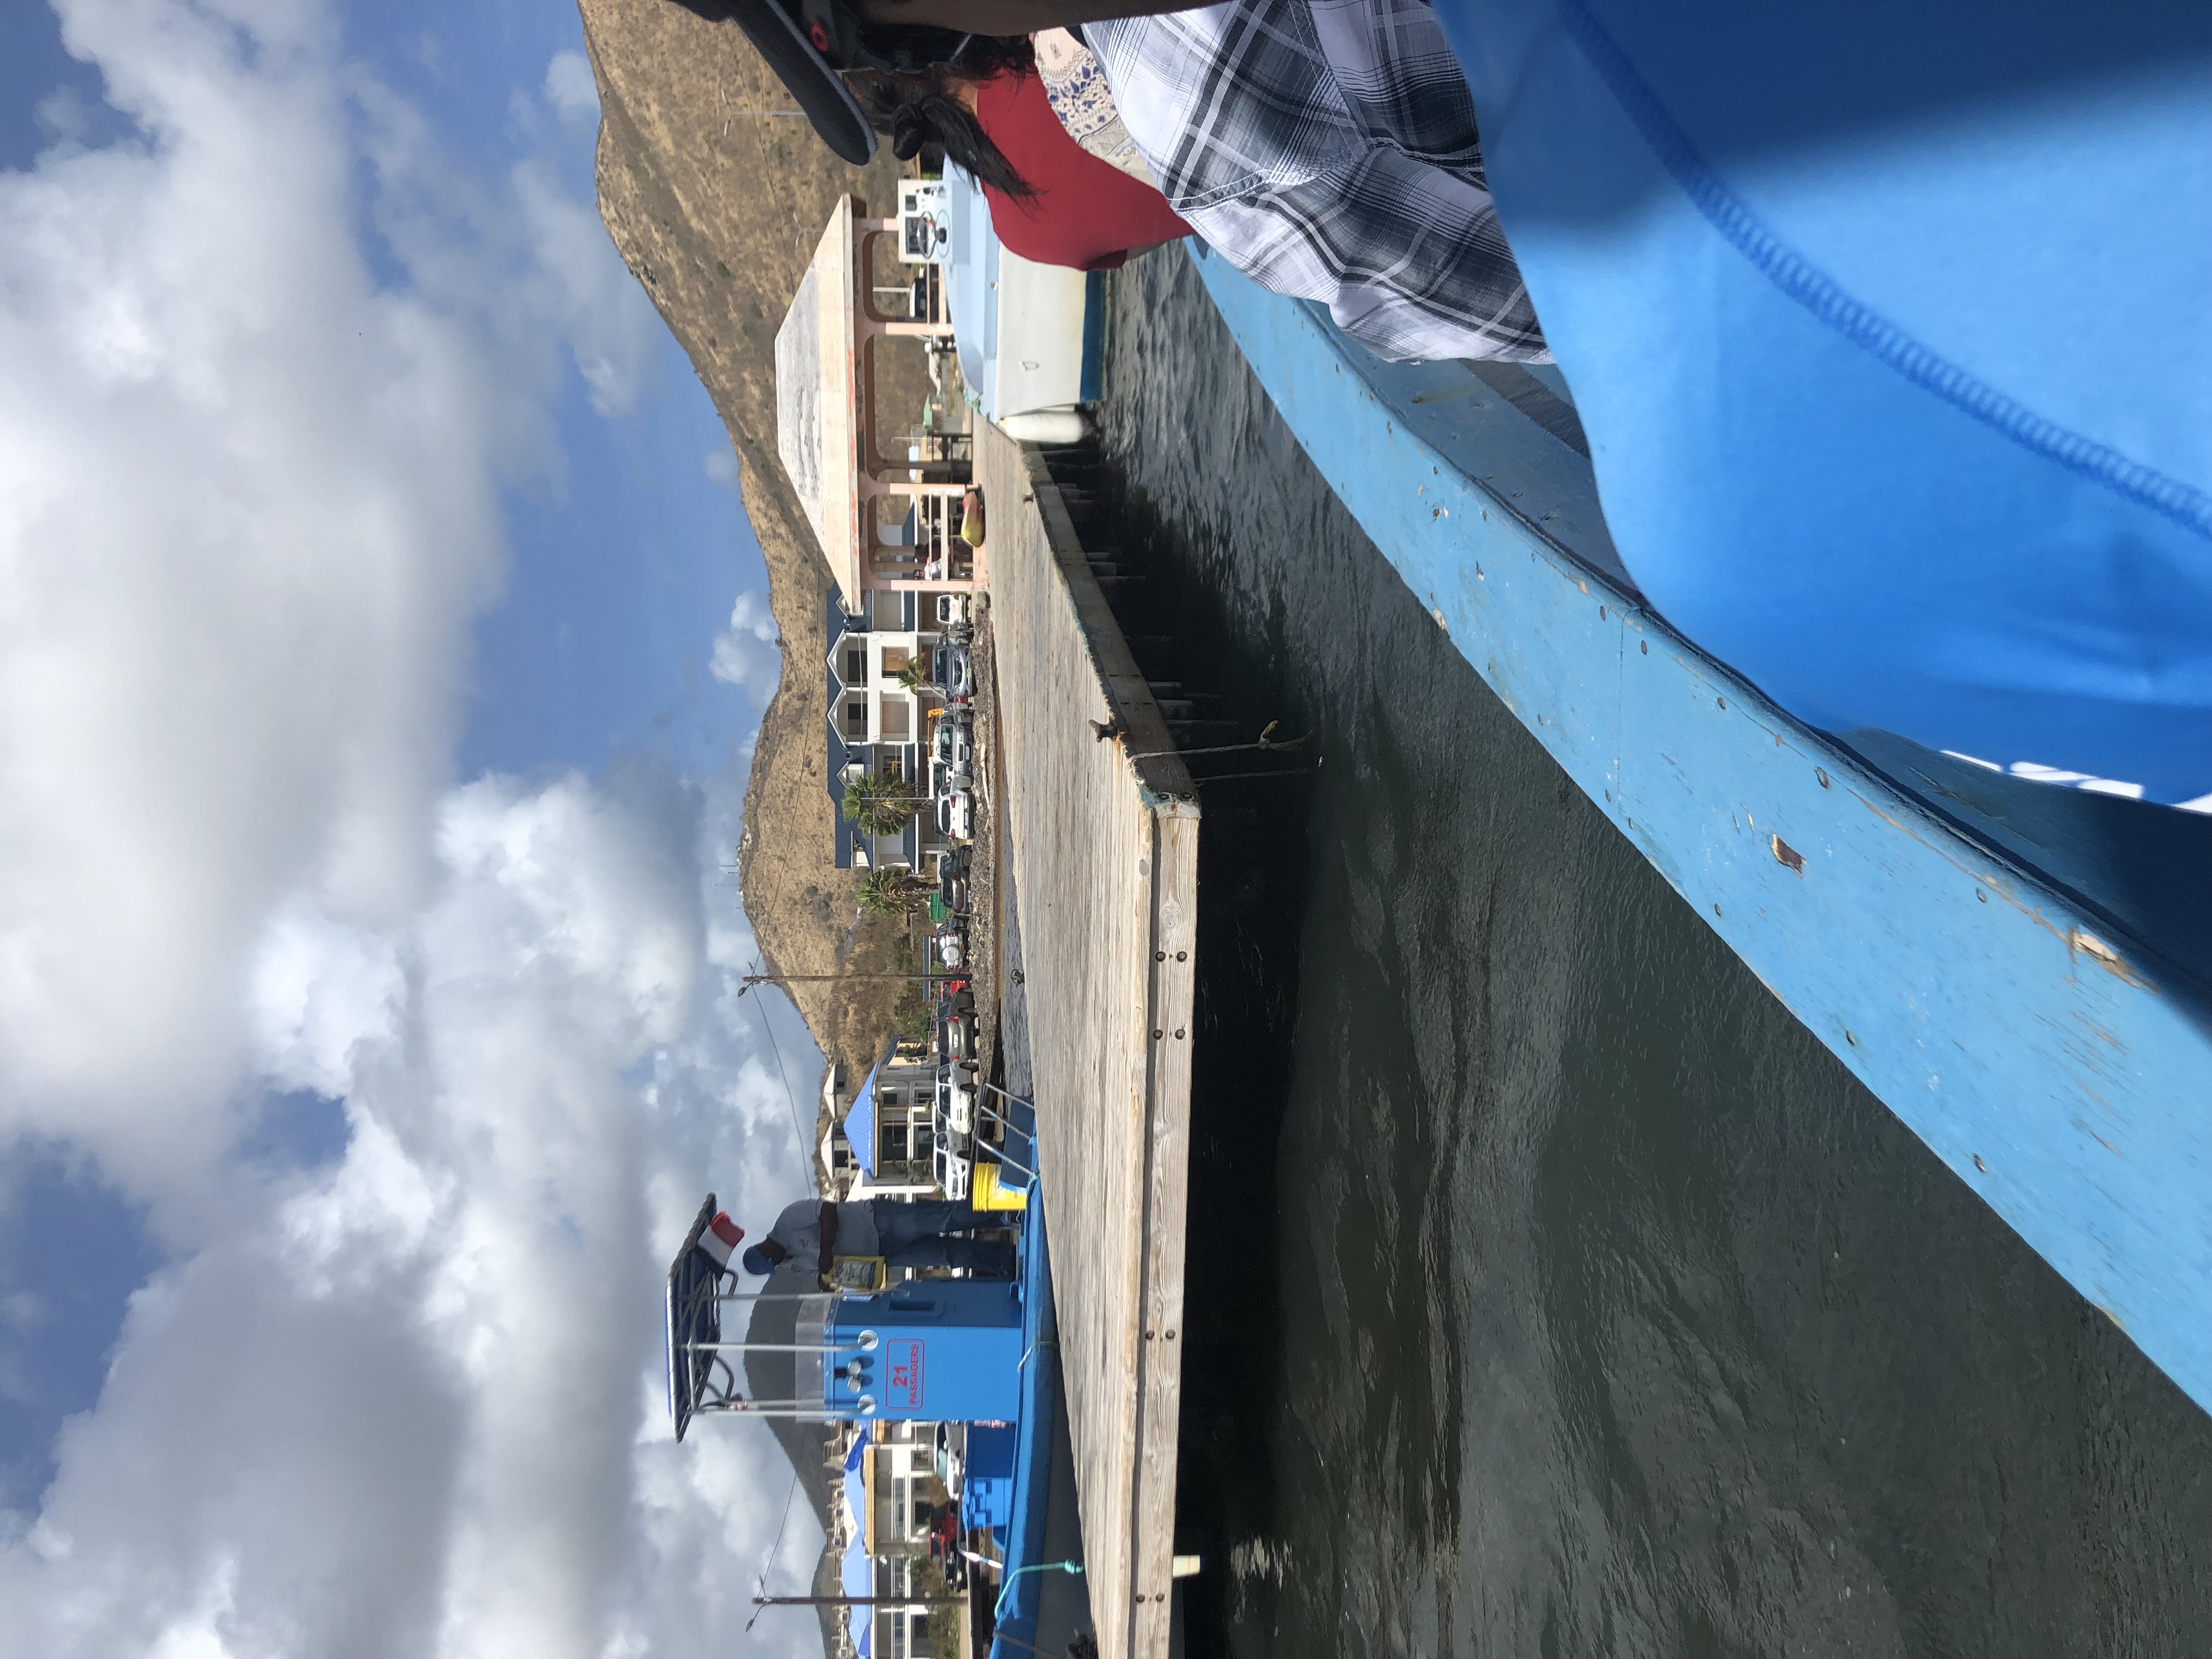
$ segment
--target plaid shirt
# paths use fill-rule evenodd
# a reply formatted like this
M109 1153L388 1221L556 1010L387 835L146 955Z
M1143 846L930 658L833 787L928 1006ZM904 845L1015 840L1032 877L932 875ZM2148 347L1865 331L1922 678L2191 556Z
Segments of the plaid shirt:
M1228 0L1205 9L1085 24L1081 33L1105 70L1121 118L1172 204L1218 254L1271 291L1325 303L1340 328L1381 356L1401 361L1455 357L1546 362L1550 356L1485 184L1473 103L1464 78L1426 0Z

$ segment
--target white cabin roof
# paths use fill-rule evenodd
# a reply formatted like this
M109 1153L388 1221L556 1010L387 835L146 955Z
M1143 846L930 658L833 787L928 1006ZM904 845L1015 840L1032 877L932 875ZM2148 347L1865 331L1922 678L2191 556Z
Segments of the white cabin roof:
M840 197L775 339L777 449L850 610L860 605L862 527L857 486L859 398L856 316L856 240L853 198Z

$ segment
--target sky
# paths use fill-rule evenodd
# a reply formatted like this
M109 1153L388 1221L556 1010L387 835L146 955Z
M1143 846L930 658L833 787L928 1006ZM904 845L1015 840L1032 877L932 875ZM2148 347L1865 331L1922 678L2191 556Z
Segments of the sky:
M755 1425L669 1441L659 1359L659 1291L672 1251L708 1188L744 1219L798 1194L820 1057L781 998L736 994L754 951L727 873L755 734L780 661L732 454L706 396L599 225L590 192L597 106L572 7L283 0L0 0L0 1657L791 1654L819 1646L809 1613L744 1623L791 1486L787 1467ZM793 1588L821 1543L801 1504L772 1566Z

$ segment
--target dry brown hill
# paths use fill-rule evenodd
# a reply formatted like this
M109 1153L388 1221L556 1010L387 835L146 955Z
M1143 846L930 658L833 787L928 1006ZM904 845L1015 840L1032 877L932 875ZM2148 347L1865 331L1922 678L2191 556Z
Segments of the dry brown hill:
M792 101L734 26L709 24L666 0L579 0L603 110L596 172L600 211L618 249L667 322L720 413L737 453L746 509L765 558L784 657L781 683L763 722L748 790L738 871L744 908L772 971L797 975L890 968L894 929L878 919L855 923L857 878L832 867L833 810L825 789L825 612L830 577L775 453L773 339L839 192L856 193L878 214L892 210L897 166L886 151L865 172L839 162L790 110ZM879 1054L899 986L794 984L793 996L823 1052L851 1071Z

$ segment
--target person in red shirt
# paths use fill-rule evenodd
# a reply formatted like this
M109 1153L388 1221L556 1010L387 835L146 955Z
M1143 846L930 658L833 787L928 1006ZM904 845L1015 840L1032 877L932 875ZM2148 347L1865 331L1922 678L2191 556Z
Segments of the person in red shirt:
M1063 128L1031 64L1026 39L977 38L950 64L915 74L850 72L846 78L872 126L891 139L894 154L908 160L931 142L977 179L990 206L994 229L1006 249L1031 261L1088 270L1119 268L1130 254L1191 234L1157 189L1084 149Z
M1068 135L1051 106L1041 79L1034 73L1002 73L971 86L975 124L1002 154L1020 158L1021 174L1035 193L1016 197L985 183L994 229L1007 249L1031 261L1089 270L1119 268L1129 253L1191 234L1158 190L1090 153Z

